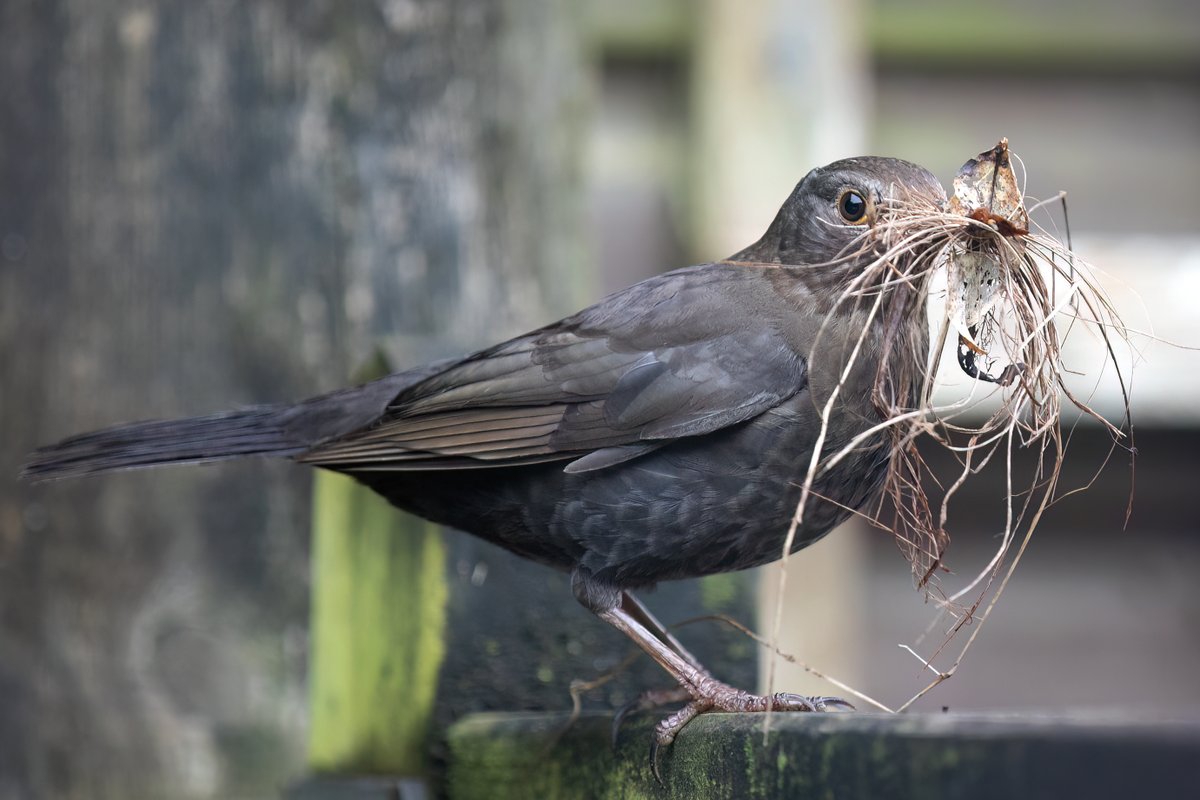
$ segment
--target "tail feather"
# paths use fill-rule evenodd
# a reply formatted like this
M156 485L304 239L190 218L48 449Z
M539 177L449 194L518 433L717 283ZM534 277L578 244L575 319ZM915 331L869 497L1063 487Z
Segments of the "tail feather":
M133 423L77 435L34 451L20 477L40 481L82 476L102 472L178 464L194 464L248 456L290 457L375 423L399 392L457 362L449 359L385 377L360 386L328 393L293 405L264 405L200 417Z
M37 481L81 476L101 472L158 466L167 464L200 463L253 455L272 456L296 455L309 447L284 428L285 409L278 406L261 406L201 417L133 423L74 436L35 451L22 471L22 477Z

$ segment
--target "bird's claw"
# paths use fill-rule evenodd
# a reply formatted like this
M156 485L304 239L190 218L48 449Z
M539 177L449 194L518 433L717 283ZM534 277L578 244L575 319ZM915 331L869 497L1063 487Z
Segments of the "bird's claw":
M853 710L854 706L842 698L831 696L807 696L791 693L776 693L769 696L753 695L709 678L693 689L682 686L669 693L675 695L685 691L692 699L683 708L667 716L656 725L650 749L650 766L657 783L664 784L661 774L661 754L663 749L670 746L683 728L697 716L712 710L740 713L785 712L825 712L837 707ZM642 710L635 701L617 713L620 719L632 708ZM669 692L647 693L640 698L653 694L665 695Z
M661 774L660 751L661 745L657 733L651 740L649 757L650 767L653 777L659 785L665 787L665 783Z
M658 723L655 729L651 744L650 755L650 765L652 773L659 785L665 785L661 775L661 764L660 757L662 748L671 745L680 731L693 719L700 714L710 710L714 707L713 700L706 698L694 699L681 709L673 713Z
M688 701L692 699L691 694L682 686L676 686L668 689L648 690L643 692L631 701L620 707L615 713L612 721L611 734L612 747L617 747L621 725L629 715L657 708L666 705Z
M855 711L854 705L842 698L834 696L807 696L789 693L778 693L772 696L772 711L827 712L832 707L839 707Z

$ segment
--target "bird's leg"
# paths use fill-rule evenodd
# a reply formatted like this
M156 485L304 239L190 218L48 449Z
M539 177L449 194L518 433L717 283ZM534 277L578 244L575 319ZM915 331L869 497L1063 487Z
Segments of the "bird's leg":
M657 637L668 645L694 666L707 674L707 671L676 637L657 619L641 601L628 591L622 591L621 596L621 607Z
M613 745L616 746L621 726L629 714L654 709L662 706L691 700L691 695L682 684L670 688L646 690L616 711L613 718L611 732ZM674 635L660 622L655 617L638 598L626 591L621 593L621 607L655 636L670 647L699 671L706 675L710 674Z
M695 717L710 710L741 712L825 711L831 706L853 707L843 699L834 697L809 697L788 693L776 693L769 696L755 695L735 688L717 680L700 667L681 655L656 636L626 609L623 602L616 602L609 609L592 609L602 619L628 636L680 683L691 700L684 708L657 724L651 750L652 770L661 782L657 759L661 748L670 745L683 727Z
M572 574L572 590L579 602L603 620L624 633L637 644L677 681L690 699L684 708L667 717L656 726L651 752L651 766L656 778L661 781L657 758L662 747L671 744L681 729L696 716L714 709L730 712L803 711L822 711L836 705L852 708L845 700L833 697L810 697L780 692L769 696L754 695L716 680L691 657L683 655L666 641L669 635L644 608L626 593L592 575L586 568L579 566ZM643 621L649 619L653 627L663 632L663 637L655 636ZM676 643L683 652L688 652Z

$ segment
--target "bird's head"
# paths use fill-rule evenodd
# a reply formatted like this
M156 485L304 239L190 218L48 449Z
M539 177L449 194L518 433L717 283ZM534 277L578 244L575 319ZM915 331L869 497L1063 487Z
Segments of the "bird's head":
M902 208L907 214L914 210L940 211L946 205L946 195L942 186L928 170L916 164L893 158L866 156L837 161L809 172L796 186L761 239L729 260L793 266L812 265L821 267L826 276L838 282L853 275L856 268L872 260L877 249L870 245L872 233Z
M833 401L869 387L871 401L892 438L891 460L884 486L895 512L889 522L922 587L936 586L949 537L944 527L950 493L941 498L941 516L923 488L931 483L915 439L928 434L970 467L959 479L959 483L999 451L1018 442L1040 455L1043 464L1026 490L1026 508L1045 508L1052 499L1069 436L1062 435L1062 395L1080 412L1108 428L1116 447L1133 449L1123 428L1129 419L1125 364L1133 358L1124 323L1085 261L1041 227L1031 222L1006 138L965 163L954 180L952 200L929 171L907 161L880 157L849 158L811 171L796 186L761 239L728 260L747 267L766 267L776 290L795 300L798 324L808 338L809 389L819 408L833 409ZM1123 424L1111 423L1068 390L1068 372L1062 356L1062 337L1081 321L1100 338L1126 406ZM940 351L957 330L959 366L971 377L1001 386L999 407L986 422L964 421L963 411L985 408L975 396L935 407L932 392L942 354L927 357L930 342ZM944 269L945 287L935 339L930 337L927 297L932 275ZM976 586L990 586L991 566L976 581L950 598L950 604ZM992 565L1001 564L1016 527L1010 525ZM854 439L825 466L860 446ZM1026 541L1040 514L1034 512L1026 530ZM1070 322L1064 331L1055 326L1060 315Z

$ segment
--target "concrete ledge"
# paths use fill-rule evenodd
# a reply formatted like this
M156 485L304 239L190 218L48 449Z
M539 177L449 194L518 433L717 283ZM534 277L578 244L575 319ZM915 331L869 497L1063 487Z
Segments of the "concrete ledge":
M763 745L763 722L759 715L710 714L693 721L662 759L665 787L657 785L648 771L648 750L654 718L635 719L626 725L616 751L609 746L609 715L585 715L564 733L565 716L558 714L481 714L464 718L448 731L447 796L455 800L522 798L861 798L897 800L936 800L940 798L1138 798L1195 796L1200 789L1200 719L1173 721L1087 716L1005 715L879 715L855 713L773 715L770 739Z

